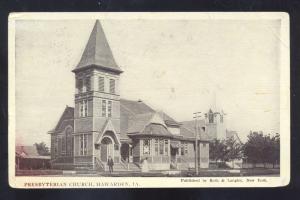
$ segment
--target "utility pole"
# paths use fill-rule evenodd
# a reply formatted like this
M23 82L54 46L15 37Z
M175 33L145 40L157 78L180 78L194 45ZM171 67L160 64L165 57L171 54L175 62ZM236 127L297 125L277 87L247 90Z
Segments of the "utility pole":
M198 137L199 133L198 120L201 116L200 113L202 112L197 112L193 113L194 115L194 117L193 117L195 120L195 168L196 174L198 177L199 173L199 169L198 156Z

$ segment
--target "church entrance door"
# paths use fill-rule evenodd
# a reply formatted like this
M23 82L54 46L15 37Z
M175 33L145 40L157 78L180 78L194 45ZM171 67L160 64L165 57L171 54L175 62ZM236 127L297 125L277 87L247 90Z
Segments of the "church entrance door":
M100 160L103 162L107 162L109 156L111 156L114 160L114 144L112 139L108 137L104 137L101 142L101 146L100 151L101 151L100 158L101 156Z

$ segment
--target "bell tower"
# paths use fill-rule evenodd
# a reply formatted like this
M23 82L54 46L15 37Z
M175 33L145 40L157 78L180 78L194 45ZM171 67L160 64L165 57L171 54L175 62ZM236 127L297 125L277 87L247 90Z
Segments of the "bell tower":
M205 112L205 122L207 134L213 139L220 139L218 140L226 139L226 134L225 115L227 114L225 114L222 109L220 112L213 111L211 108L206 114Z
M119 83L120 74L123 72L119 67L115 61L111 50L104 32L99 20L97 20L93 28L80 60L78 64L74 70L76 86L74 116L74 162L93 162L93 157L95 153L94 148L95 141L99 136L103 128L108 122L112 124L117 138L120 132L120 106ZM76 157L81 158L76 161Z

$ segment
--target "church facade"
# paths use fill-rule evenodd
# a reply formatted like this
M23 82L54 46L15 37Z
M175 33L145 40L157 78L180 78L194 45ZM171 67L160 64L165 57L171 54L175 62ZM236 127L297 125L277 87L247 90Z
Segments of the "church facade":
M76 90L74 97L75 107L66 106L54 130L48 131L51 136L51 162L53 168L69 169L84 168L106 171L108 157L113 158L116 170L139 170L143 161L147 160L150 170L166 170L175 169L184 170L195 167L195 150L198 149L198 168L209 168L209 143L212 137L216 137L222 127L217 125L223 123L223 114L217 115L211 111L206 114L205 120L198 120L198 132L195 128L195 121L178 122L162 111L156 111L141 100L137 101L127 100L120 97L120 77L123 72L115 61L101 25L97 19L79 63L72 72L75 74Z

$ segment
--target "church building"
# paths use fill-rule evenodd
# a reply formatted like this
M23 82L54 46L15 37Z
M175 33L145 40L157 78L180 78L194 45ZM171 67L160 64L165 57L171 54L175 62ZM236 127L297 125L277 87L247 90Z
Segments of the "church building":
M205 120L200 120L197 132L194 121L178 122L167 114L161 111L157 111L142 101L134 101L120 98L120 77L123 73L114 58L100 22L97 20L91 33L79 63L72 71L75 75L76 85L76 91L74 97L75 107L66 106L54 130L48 131L51 136L51 163L53 168L68 169L74 169L85 168L102 171L108 171L107 163L108 157L113 158L116 171L139 171L142 163L146 158L150 170L168 170L172 169L185 170L195 167L195 149L198 149L198 168L209 168L209 143L211 139L210 135L214 137L219 132L214 129L220 128L215 123L223 122L223 115L219 115L217 120L209 111Z

